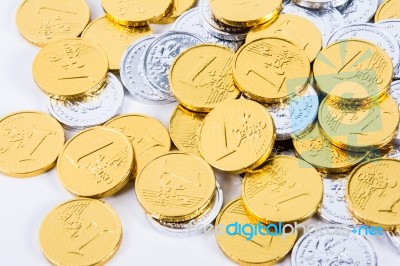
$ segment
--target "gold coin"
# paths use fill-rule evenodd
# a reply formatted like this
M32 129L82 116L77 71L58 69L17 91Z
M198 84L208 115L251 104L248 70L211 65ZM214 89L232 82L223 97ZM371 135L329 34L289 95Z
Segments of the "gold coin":
M42 47L51 42L58 41L64 39L78 37L90 21L90 10L85 0L51 1L47 0L24 0L17 11L16 21L19 31L26 40L35 45Z
M102 0L102 6L105 12L107 17L112 20L119 24L126 26L131 26L135 27L146 26L150 23L156 22L168 14L172 10L173 6L173 0L155 0L151 1L147 0L121 0L117 1L113 0Z
M377 159L365 163L355 168L349 177L346 192L346 198L348 202L348 206L353 215L359 220L364 223L371 226L379 226L386 230L400 230L400 205L398 204L400 192L400 161L395 159Z
M105 17L101 17L91 22L86 28L82 34L82 38L92 41L101 47L106 53L108 57L109 61L109 66L110 70L114 71L118 71L120 68L121 59L128 46L136 40L147 35L153 34L151 30L148 26L135 28L131 27L124 27L110 20Z
M43 253L48 260L54 265L62 266L69 265L78 265L82 266L99 265L103 265L112 258L119 248L122 238L122 228L121 223L117 215L109 205L99 200L87 199L74 199L60 205L51 211L45 218L42 223L39 234L40 245Z
M210 0L210 7L213 14L218 20L228 25L240 27L251 27L263 24L277 18L279 14L282 9L282 0L272 0L268 1L262 0L254 0L250 1L244 0Z
M387 92L390 87L393 75L393 67L391 59L384 50L377 46L361 40L345 40L333 44L325 48L320 52L315 60L313 69L316 83L319 90L335 101L340 101L352 104L359 104L371 102L377 99Z
M116 193L128 183L130 174L134 164L134 154L132 146L128 138L120 132L114 129L103 127L94 127L81 132L70 140L65 146L59 157L57 164L57 171L59 179L66 189L75 195L83 197L100 198L110 196Z
M308 57L304 50L286 40L271 37L259 39L244 45L236 54L233 65L233 72L235 81L239 89L248 97L259 102L270 103L282 102L295 95L306 87L310 77L311 71L310 62Z
M177 152L171 152L155 159L145 166L136 178L135 185L135 189L138 200L140 204L148 215L156 219L168 222L182 222L190 220L202 214L212 202L216 188L216 181L214 173L211 167L202 159L195 155Z
M392 19L400 19L400 0L387 0L380 4L375 15L375 22L378 22L383 20Z
M288 254L293 247L297 239L298 232L294 230L293 234L281 235L274 235L277 233L272 225L267 228L258 227L256 233L254 229L255 225L267 227L267 225L260 224L247 214L243 206L241 197L229 203L220 213L216 220L216 237L218 245L226 256L239 265L271 265L277 263ZM236 225L241 226L241 229L234 229L241 232L233 232L232 228L227 228L228 225ZM228 230L231 235L226 232ZM253 232L252 236L249 232Z
M319 110L318 119L321 127L321 131L329 141L338 147L349 151L362 152L380 148L392 141L397 134L398 125L400 120L398 107L394 100L390 97L386 97L369 105L359 106L350 106L332 101L327 98L322 102Z
M205 118L199 134L199 143L201 153L208 163L220 170L233 173L241 173L255 168L267 159L272 151L276 137L275 127L271 116L264 106L250 100L241 99L239 100L231 100L220 104L212 111Z
M297 45L307 53L310 61L313 61L322 47L322 38L319 29L311 22L307 19L295 15L287 14L281 14L276 21L271 24L263 25L252 28L249 32L246 38L246 42L250 42L260 38L275 37L285 39Z
M68 39L52 43L43 48L38 54L34 60L32 69L34 78L36 82L43 92L50 96L58 98L63 97L78 97L101 88L106 80L108 69L108 60L106 55L100 47L90 41L76 38L78 39Z
M205 112L209 112L218 104L226 100L235 99L240 96L240 92L235 86L232 73L232 62L234 54L231 49L219 45L211 44L200 44L184 51L178 56L172 65L169 74L169 79L172 91L181 104L192 111Z
M201 157L201 155L199 148L199 134L203 121L206 116L206 113L201 113L193 112L187 109L180 105L178 105L171 117L169 127L170 135L173 142L178 149L183 152L189 153L193 153Z
M260 170L251 172L246 174L242 184L242 194L244 205L248 212L258 220L267 223L276 223L280 222L285 223L301 222L309 218L317 211L322 200L323 192L323 185L321 176L311 165L304 161L291 156L276 156L266 162L264 167Z
M335 174L348 172L355 166L361 162L366 158L367 153L359 153L346 151L332 145L323 135L320 131L319 125L317 123L312 130L304 134L293 139L293 143L297 154L304 160L314 166L318 170L322 172Z
M105 124L105 126L119 130L127 136L134 148L136 160L136 171L132 172L135 177L149 162L162 155L170 151L171 146L171 142L169 134L165 127L157 120L153 118L140 114L129 114L116 117Z
M197 1L198 0L173 0L173 7L172 9L165 17L155 23L167 24L168 23L172 23L181 15L188 10L196 5Z
M32 177L43 173L49 170L54 166L58 156L63 147L65 139L63 129L59 123L53 118L46 114L40 112L30 111L25 111L8 115L0 120L0 173L14 177Z

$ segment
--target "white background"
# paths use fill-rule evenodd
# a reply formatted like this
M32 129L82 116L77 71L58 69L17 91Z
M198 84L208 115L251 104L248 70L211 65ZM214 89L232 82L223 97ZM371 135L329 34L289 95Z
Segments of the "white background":
M42 219L53 208L64 201L74 198L61 186L54 169L46 174L31 178L24 179L12 178L0 175L0 265L9 266L48 265L41 253L38 241L38 232ZM135 196L133 184L129 184L124 190L112 197L105 199L115 210L120 216L123 226L123 238L121 246L115 257L110 261L109 265L234 265L221 252L212 233L191 238L178 239L165 236L157 232L148 224ZM47 97L39 90L33 80L31 67L33 60L39 49L25 41L19 34L15 22L15 15L20 1L14 0L1 0L0 5L0 118L12 112L24 110L38 110L46 112ZM175 104L164 106L151 106L141 104L126 96L122 113L143 113L158 118L166 127ZM400 265L400 257L385 237L371 237L370 239L377 252L380 265ZM240 178L236 176L224 176L219 179L225 194L225 203L240 195ZM90 5L93 19L103 15L99 0L87 0ZM168 27L152 27L154 32L164 32ZM281 264L290 266L290 256ZM68 139L75 133L67 132L66 135ZM320 222L316 218L310 222Z

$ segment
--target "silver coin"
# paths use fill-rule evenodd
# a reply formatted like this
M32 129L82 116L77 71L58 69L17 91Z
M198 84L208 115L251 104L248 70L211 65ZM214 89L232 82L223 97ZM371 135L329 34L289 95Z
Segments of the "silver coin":
M400 19L394 19L390 20L385 20L378 23L376 25L382 28L392 35L393 36L394 36L400 47ZM400 64L399 64L395 73L396 78L400 78Z
M179 223L171 223L157 220L147 215L148 220L153 227L160 232L167 235L175 237L186 237L195 236L206 232L210 227L211 223L215 220L221 209L223 204L223 193L217 181L215 194L211 208L207 212L192 220L187 222Z
M241 27L235 27L227 25L217 20L212 13L209 4L209 0L200 0L199 7L199 16L204 26L209 33L210 34L218 38L230 41L241 41L245 40L248 32L251 28Z
M328 221L332 223L339 224L347 225L351 226L360 225L361 223L356 220L352 215L348 209L345 197L346 189L347 182L346 175L325 175L323 179L324 193L322 203L318 211L320 216Z
M130 45L123 56L121 61L120 72L121 80L125 87L134 99L138 100L138 101L150 104L166 104L171 103L177 100L170 94L164 93L153 88L149 85L144 77L143 70L141 62L143 62L144 55L146 51L151 43L158 35L153 35L144 37Z
M391 146L390 149L384 157L386 158L399 159L400 159L400 146L399 144L395 144Z
M193 8L186 12L179 17L174 24L173 30L177 31L181 31L190 32L198 35L202 38L209 43L219 44L230 48L235 51L237 51L243 43L243 41L230 41L217 38L210 34L207 30L203 25L199 17L199 8Z
M318 227L302 236L296 243L292 251L291 260L293 265L299 266L308 265L332 265L339 266L343 265L377 266L377 259L376 254L371 244L367 239L352 232L352 229L339 225L327 225Z
M400 254L400 233L398 233L387 231L387 235L397 252L399 252Z
M368 22L374 15L377 9L379 2L379 0L350 0L348 4L347 4L341 8L339 7L337 8L344 18L346 25L362 23Z
M48 107L50 114L54 117L69 130L81 130L90 127L101 125L103 124L115 116L120 112L123 103L124 95L124 91L122 85L116 76L108 72L107 81L103 88L88 98L83 101L61 101L50 98L49 101Z
M349 0L293 0L292 2L298 5L306 8L315 9L319 10L324 9L336 7L346 4Z
M330 36L345 25L344 19L338 10L331 8L332 9L312 10L303 8L294 4L289 4L284 6L283 13L294 14L308 19L317 26L321 33L324 45L328 42Z
M151 43L146 52L143 61L144 76L149 84L154 90L166 93L171 93L169 83L169 70L175 58L183 51L193 46L204 43L203 39L196 35L191 33L172 31L159 36Z
M318 114L319 102L318 96L312 86L308 85L305 92L301 95L295 97L283 103L265 105L267 109L271 114L275 124L276 130L277 140L286 140L291 139L292 136L300 134L308 130L314 123Z
M367 41L372 43L382 48L388 54L392 61L394 68L396 77L400 75L397 71L400 63L400 47L396 39L384 30L374 24L364 23L366 24L356 24L347 26L342 28L332 35L327 44L331 44L341 40L355 39L359 39Z

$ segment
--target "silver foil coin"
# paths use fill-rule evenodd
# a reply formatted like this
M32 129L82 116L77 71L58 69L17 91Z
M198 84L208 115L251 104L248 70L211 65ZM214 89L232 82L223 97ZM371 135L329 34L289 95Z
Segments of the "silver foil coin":
M390 240L390 241L393 245L393 246L396 250L396 251L400 253L400 233L397 233L388 231L387 234L387 235Z
M116 76L108 72L106 83L103 88L87 98L81 101L61 101L51 98L49 100L48 109L51 115L57 119L66 129L73 130L81 130L87 128L104 124L106 122L115 116L120 112L123 103L124 95L124 91L122 85Z
M313 265L330 265L341 266L350 265L377 266L377 259L375 251L369 241L364 237L352 232L352 229L339 225L327 225L318 227L302 236L297 242L293 248L291 257L292 265L300 266Z
M379 0L350 0L346 5L337 8L344 18L346 25L362 23L368 22L374 15L378 7Z
M350 0L293 0L293 4L294 3L300 6L311 9L318 9L316 10L331 8L340 6L345 4Z

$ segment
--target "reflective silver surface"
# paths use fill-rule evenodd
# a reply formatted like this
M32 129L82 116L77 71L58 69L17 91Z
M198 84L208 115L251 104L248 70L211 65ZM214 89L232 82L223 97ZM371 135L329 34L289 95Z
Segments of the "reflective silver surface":
M337 8L344 18L346 25L362 23L368 22L374 15L378 7L379 0L350 0L348 4L346 4L342 7Z
M336 7L343 5L349 1L350 0L293 0L292 2L300 6L307 8L321 10L319 9L324 9Z
M390 34L395 37L400 47L400 19L392 19L390 20L385 20L378 23L376 25L382 28L388 32ZM395 76L396 78L400 78L400 62L395 72Z

